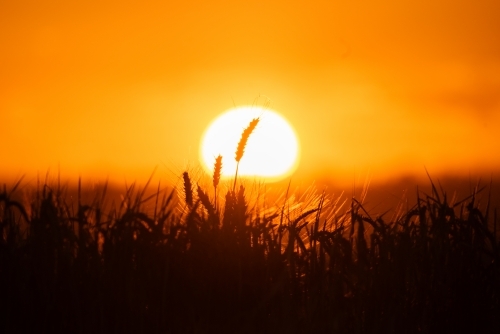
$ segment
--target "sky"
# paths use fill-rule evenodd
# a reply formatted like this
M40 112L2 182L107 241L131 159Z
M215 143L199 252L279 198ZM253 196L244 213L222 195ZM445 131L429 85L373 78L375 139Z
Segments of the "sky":
M121 180L146 180L156 167L159 175L175 174L196 165L201 136L210 122L223 112L233 107L264 100L292 124L300 141L301 159L294 177L329 178L348 185L354 176L366 174L377 181L412 175L425 175L425 168L433 175L500 174L500 2L492 0L458 1L422 1L411 3L393 0L359 1L132 1L4 1L0 3L0 139L2 143L0 158L0 176L2 180L58 170L67 177L106 178Z

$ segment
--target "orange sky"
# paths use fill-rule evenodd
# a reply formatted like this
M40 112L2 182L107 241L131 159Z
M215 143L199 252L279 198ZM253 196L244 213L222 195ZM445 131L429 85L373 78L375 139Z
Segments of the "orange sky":
M157 165L159 173L180 172L198 160L198 146L203 130L218 114L236 105L250 104L261 94L271 99L271 107L289 120L300 137L303 156L296 175L320 176L326 171L337 180L348 180L355 173L370 173L375 180L411 173L424 174L424 165L433 173L499 173L500 164L500 1L422 1L412 4L396 0L374 1L194 1L173 3L165 1L89 1L73 4L69 1L0 1L0 137L2 144L0 171L2 178L60 169L63 175L128 180L145 179Z

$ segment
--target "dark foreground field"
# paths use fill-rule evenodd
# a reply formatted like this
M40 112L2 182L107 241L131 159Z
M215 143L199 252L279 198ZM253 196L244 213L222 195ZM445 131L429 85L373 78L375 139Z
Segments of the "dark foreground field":
M239 186L215 196L217 188L201 189L184 173L184 188L173 192L160 190L151 196L130 186L119 202L110 202L102 188L89 200L84 200L79 193L71 195L61 186L40 185L31 191L9 188L0 191L0 332L5 333L452 333L500 333L500 255L497 230L498 218L494 206L487 203L488 189L481 191L483 200L479 206L477 190L464 199L452 200L437 186L428 194L420 193L414 204L387 217L372 216L357 199L349 199L342 207L342 200L319 194L304 205L292 201L285 188L282 204L265 206L251 198L249 191Z

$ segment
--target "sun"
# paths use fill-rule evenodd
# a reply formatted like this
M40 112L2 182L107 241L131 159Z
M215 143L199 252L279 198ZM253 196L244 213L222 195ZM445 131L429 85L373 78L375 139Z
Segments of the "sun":
M236 168L235 153L243 131L253 119L260 118L257 126L249 137L238 168L238 176L255 176L264 178L268 181L276 181L290 175L298 165L299 149L298 139L292 127L286 119L276 112L266 108L251 106L241 106L225 112L215 119L208 127L201 139L200 152L203 165L209 173L213 172L215 158L219 155L223 156L221 177L234 177Z

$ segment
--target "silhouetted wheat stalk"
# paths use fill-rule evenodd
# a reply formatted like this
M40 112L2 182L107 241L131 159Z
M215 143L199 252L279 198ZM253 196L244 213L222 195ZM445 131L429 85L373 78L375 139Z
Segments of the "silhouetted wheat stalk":
M252 120L249 124L247 128L245 128L242 134L236 150L235 159L237 163L236 167L235 178L233 186L233 193L235 190L237 180L239 165L240 161L243 156L245 147L247 143L249 137L256 127L259 121L258 117Z
M215 159L213 176L214 196L214 205L217 210L217 188L220 180L222 165L222 156L218 155L216 159Z
M193 202L192 185L189 176L188 172L184 172L183 174L184 188L185 196L185 200L188 206L192 208Z

